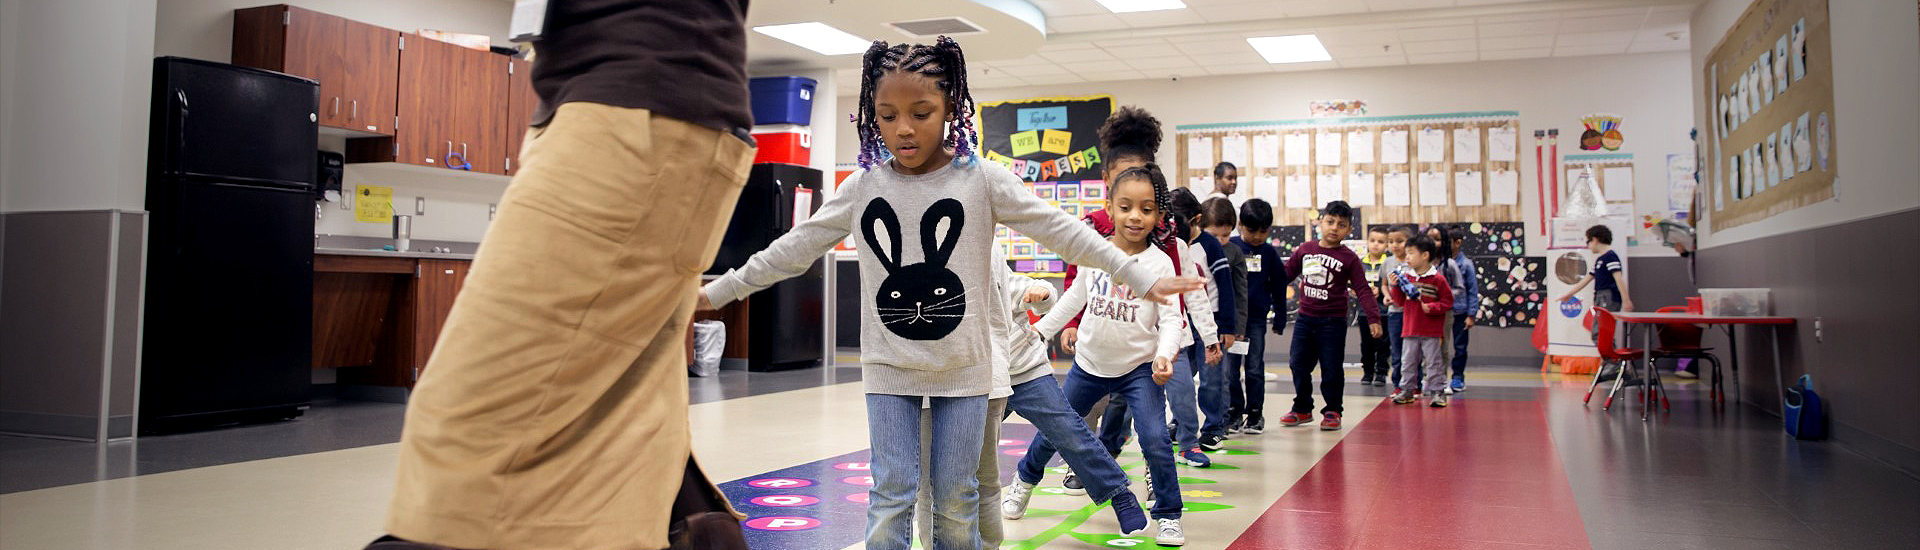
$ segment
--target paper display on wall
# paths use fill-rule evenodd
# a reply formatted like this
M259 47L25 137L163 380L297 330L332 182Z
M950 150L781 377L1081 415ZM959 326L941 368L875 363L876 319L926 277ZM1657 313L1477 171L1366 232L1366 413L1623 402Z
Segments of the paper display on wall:
M1281 204L1280 180L1279 176L1264 175L1254 178L1252 188L1252 198L1258 198L1272 205Z
M1687 211L1693 208L1693 197L1697 184L1695 177L1695 157L1690 154L1668 155L1669 209L1676 211Z
M1410 174L1403 172L1389 173L1382 176L1382 205L1387 206L1411 206L1410 179Z
M1603 185L1605 201L1633 201L1633 169L1629 167L1608 167L1603 170L1601 178Z
M1344 200L1345 193L1344 184L1340 174L1336 172L1320 174L1317 177L1316 192L1317 202L1311 204L1320 204L1337 200Z
M1453 148L1454 154L1453 163L1458 164L1475 164L1481 162L1479 129L1475 127L1459 128L1453 130Z
M1417 135L1418 143L1416 148L1418 161L1424 163L1436 163L1445 161L1445 132L1440 129L1423 129Z
M1309 208L1312 204L1311 189L1312 183L1306 175L1287 175L1285 180L1284 199L1287 208Z
M1374 175L1364 171L1356 171L1348 176L1348 186L1347 201L1353 206L1371 206L1374 202Z
M392 201L393 191L391 186L378 186L360 185L353 201L356 221L370 223L392 223L394 214Z
M1235 134L1222 137L1220 141L1221 147L1221 161L1230 163L1242 168L1250 166L1249 161L1247 136Z
M1364 164L1374 162L1374 137L1372 132L1365 130L1356 130L1349 133L1347 139L1347 160L1349 164Z
M1501 170L1489 173L1489 204L1498 205L1511 205L1518 204L1519 198L1519 172L1508 170Z
M1193 136L1188 139L1188 169L1203 170L1211 169L1213 161L1212 148L1212 136Z
M1409 163L1408 146L1409 132L1405 130L1385 130L1380 133L1379 161L1383 163Z
M1517 154L1517 130L1511 127L1495 127L1488 130L1488 147L1486 152L1488 160L1496 162L1512 162L1516 160Z
M1421 206L1447 206L1447 179L1446 174L1437 172L1420 172L1419 177L1419 202Z
M1315 156L1318 164L1322 166L1337 166L1341 165L1343 133L1339 132L1321 131L1316 134L1316 152Z
M1453 204L1457 206L1479 206L1483 204L1483 190L1480 173L1475 171L1461 171L1454 174L1454 197Z
M1263 168L1276 168L1280 166L1280 136L1272 134L1257 134L1252 137L1252 156L1253 166Z
M1283 148L1286 166L1303 166L1309 164L1311 159L1310 153L1311 141L1307 134L1299 132L1285 134Z

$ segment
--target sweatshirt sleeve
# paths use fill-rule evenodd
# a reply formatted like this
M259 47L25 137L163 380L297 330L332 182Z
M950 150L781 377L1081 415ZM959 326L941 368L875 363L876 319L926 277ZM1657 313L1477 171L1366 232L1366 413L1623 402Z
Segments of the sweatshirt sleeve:
M1164 304L1152 304L1158 313L1156 358L1172 359L1176 357L1181 347L1181 343L1189 338L1180 307ZM1166 266L1171 268L1171 262ZM1170 268L1165 271L1172 272Z
M1464 304L1466 309L1463 313L1470 315L1476 315L1481 301L1481 293L1480 284L1478 280L1477 268L1470 260L1460 262L1466 299Z
M1349 263L1346 270L1350 288L1359 302L1368 319L1370 324L1382 324L1378 301L1367 279L1367 271L1363 263L1356 257L1354 262Z
M850 176L842 183L839 193L827 201L811 216L749 258L741 268L731 270L704 286L703 291L710 302L717 307L739 300L783 280L802 274L848 235L853 228L854 204L864 195L858 191L864 172Z
M1276 320L1274 324L1284 327L1287 314L1287 291L1293 282L1295 275L1299 273L1303 254L1297 247L1290 258L1284 262L1280 260L1277 250L1269 245L1264 249L1255 251L1263 255L1263 264L1279 265L1279 274L1269 272L1266 279L1270 306ZM1266 318L1267 311L1256 312L1262 319Z
M1230 249L1228 253L1229 262L1233 272L1233 294L1235 299L1234 320L1234 333L1243 336L1251 336L1246 333L1250 312L1250 306L1248 282L1248 275L1244 254L1237 245L1229 243Z
M1036 331L1047 338L1052 339L1054 335L1063 329L1068 320L1078 317L1088 302L1087 285L1082 284L1069 288L1060 299L1058 304L1044 315L1040 320L1033 325Z
M997 163L982 162L986 183L991 186L990 193L995 221L1020 231L1059 255L1069 263L1098 268L1113 274L1116 281L1144 292L1158 282L1159 278L1083 223L1027 191L1017 178Z
M1201 288L1185 293L1185 302L1191 319L1203 345L1213 345L1218 343L1218 327L1215 322L1214 311L1218 290L1210 283ZM1203 271L1205 254L1198 250L1198 245L1188 250L1184 260L1195 275Z
M1219 243L1202 240L1201 243L1212 279L1210 287L1218 298L1215 302L1214 323L1220 335L1237 334L1241 331L1236 323L1238 302L1236 301L1233 271Z

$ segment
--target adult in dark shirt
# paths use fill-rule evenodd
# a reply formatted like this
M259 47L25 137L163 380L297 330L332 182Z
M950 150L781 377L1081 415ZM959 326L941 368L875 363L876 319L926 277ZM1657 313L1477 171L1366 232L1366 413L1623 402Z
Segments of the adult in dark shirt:
M683 347L701 273L712 261L753 157L745 72L745 0L551 0L535 48L532 82L542 104L520 155L523 164L507 190L436 346L410 397L387 530L369 549L648 549L668 547L670 519L690 513L675 497L731 512L691 457Z

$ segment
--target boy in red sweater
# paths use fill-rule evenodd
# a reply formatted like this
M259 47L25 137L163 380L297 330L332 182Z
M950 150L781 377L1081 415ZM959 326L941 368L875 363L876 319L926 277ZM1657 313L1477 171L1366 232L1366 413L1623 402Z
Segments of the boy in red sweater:
M1383 335L1378 304L1366 279L1363 263L1357 254L1341 244L1352 229L1353 210L1345 201L1329 202L1319 217L1320 240L1301 243L1287 261L1279 283L1283 286L1299 279L1300 307L1295 319L1295 332L1290 349L1290 364L1296 392L1292 410L1281 418L1282 425L1295 426L1311 421L1314 404L1312 374L1317 362L1322 376L1321 393L1326 402L1320 429L1340 430L1343 409L1344 373L1342 368L1348 324L1349 291L1357 298L1367 317L1367 330L1375 339ZM1285 324L1276 322L1273 329L1278 333Z
M1446 329L1446 315L1451 309L1453 302L1451 289L1434 262L1440 246L1428 236L1420 235L1407 242L1405 252L1408 269L1388 287L1389 298L1405 310L1402 326L1403 348L1403 366L1407 374L1402 380L1402 387L1392 396L1396 404L1413 403L1424 379L1424 393L1431 398L1431 407L1445 407L1448 403L1448 370L1442 362L1441 338ZM1422 284L1431 285L1435 290L1435 296L1425 298L1416 287ZM1413 375L1423 372L1424 376Z

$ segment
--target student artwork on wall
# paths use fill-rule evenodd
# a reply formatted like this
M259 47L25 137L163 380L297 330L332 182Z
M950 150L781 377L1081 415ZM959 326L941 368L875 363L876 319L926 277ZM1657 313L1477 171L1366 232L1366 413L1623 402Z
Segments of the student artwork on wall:
M1756 0L1708 53L1703 65L1708 105L1713 107L1699 168L1703 171L1699 184L1712 186L1706 214L1714 231L1752 223L1785 211L1831 199L1838 169L1831 142L1833 95L1830 0Z
M979 126L981 130L981 156L989 161L1000 163L1026 182L1035 196L1077 218L1099 208L1087 208L1088 202L1101 205L1106 195L1105 183L1100 180L1103 164L1097 144L1099 129L1113 109L1112 96L1099 95L1080 97L1058 97L983 103L979 105ZM1055 255L1017 232L1010 232L997 238L1006 249L1007 259L1024 268L1015 270L1034 276L1059 277L1063 268Z
M1593 151L1601 150L1618 151L1624 141L1624 135L1621 130L1622 120L1618 115L1603 113L1595 113L1582 117L1581 121L1585 128L1581 134L1579 144L1580 150Z

